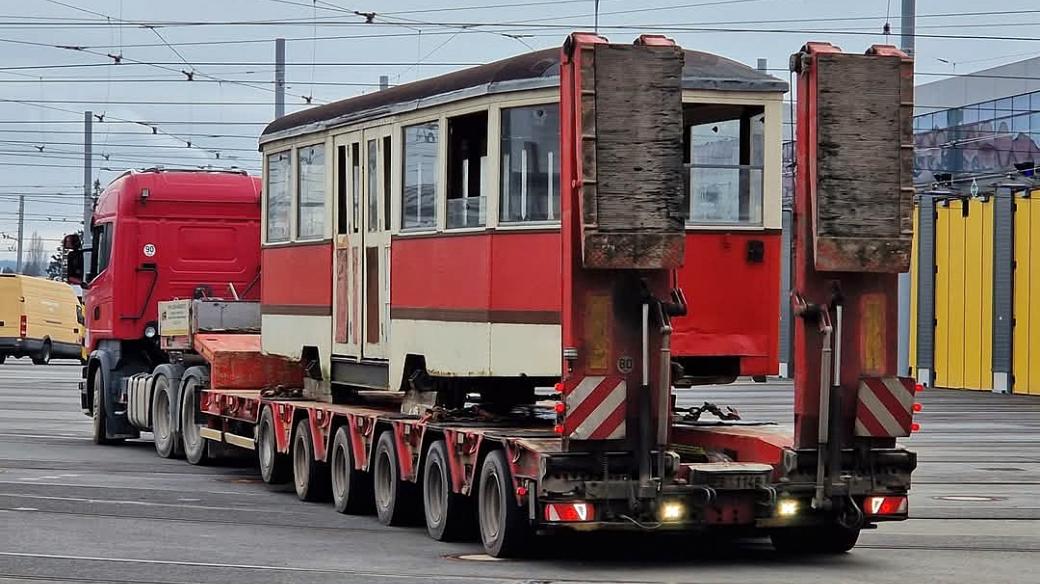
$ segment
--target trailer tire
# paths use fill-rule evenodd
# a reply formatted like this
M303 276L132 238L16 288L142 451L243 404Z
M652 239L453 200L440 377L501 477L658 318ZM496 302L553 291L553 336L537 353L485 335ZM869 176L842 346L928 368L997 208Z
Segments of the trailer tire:
M350 433L346 425L342 425L337 428L334 437L330 457L330 484L334 505L337 512L347 514L364 514L372 511L372 482L369 474L356 468L351 444Z
M191 367L184 372L182 379L181 404L180 414L181 418L181 439L183 452L186 460L191 464L200 466L209 464L212 460L209 447L209 441L203 438L198 430L203 426L198 423L196 416L198 411L198 392L200 388L205 387L208 383L205 369L198 367Z
M273 415L270 407L265 407L262 412L257 432L257 454L262 478L266 484L284 484L292 478L292 461L290 455L278 453L273 421Z
M431 444L427 452L423 472L422 490L424 514L428 533L433 539L440 541L457 541L463 539L471 531L473 524L473 512L472 499L464 495L452 492L452 478L448 460L447 448L444 440L437 440Z
M177 425L173 415L172 393L169 378L163 374L157 374L155 378L153 387L151 408L152 416L152 430L156 452L161 458L173 458L178 457L182 454L181 449L182 440L180 434L176 429Z
M294 485L298 498L303 501L323 501L328 500L330 482L328 465L324 462L315 459L312 437L308 418L302 418L297 422L293 436L292 457Z
M831 555L845 553L853 549L857 542L860 532L859 528L850 529L835 523L826 525L780 529L771 533L770 537L775 550L781 553L793 555L809 555L814 554Z
M512 486L512 476L503 450L495 450L487 455L481 469L478 494L478 519L481 537L486 553L494 557L513 557L522 556L527 550L531 540L532 532L524 508L516 504Z
M93 378L93 386L91 390L92 400L92 406L91 410L92 418L92 439L95 444L100 445L110 445L122 442L122 439L117 439L109 438L107 434L107 422L104 404L104 376L100 365L94 369Z
M411 524L415 514L414 506L417 501L415 486L400 477L398 459L392 429L381 433L375 448L373 467L373 497L379 521L385 525L392 526Z

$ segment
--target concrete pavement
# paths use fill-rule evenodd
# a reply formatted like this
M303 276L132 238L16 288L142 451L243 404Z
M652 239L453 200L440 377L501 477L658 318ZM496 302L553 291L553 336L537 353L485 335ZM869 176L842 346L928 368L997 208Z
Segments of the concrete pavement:
M289 488L264 486L250 461L205 468L156 457L149 437L120 446L100 447L91 444L89 420L78 411L78 364L34 366L24 359L0 364L0 582L129 582L142 583L363 582L375 584L406 582L756 582L916 582L1033 582L1040 554L1040 399L936 390L923 394L922 431L906 442L920 453L911 503L912 520L864 533L856 550L839 558L782 558L764 541L721 542L647 535L548 539L540 558L517 561L487 561L479 543L445 544L428 539L423 528L385 528L372 517L339 516L329 505L299 502ZM791 393L789 384L753 384L680 391L680 404L693 405L705 400L737 406L747 418L790 419Z

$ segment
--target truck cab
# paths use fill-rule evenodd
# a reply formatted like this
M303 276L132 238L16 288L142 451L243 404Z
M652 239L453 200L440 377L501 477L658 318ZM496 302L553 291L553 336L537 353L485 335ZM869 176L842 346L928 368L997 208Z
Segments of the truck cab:
M87 356L81 384L81 408L94 418L95 442L137 437L138 431L127 420L125 379L134 374L150 371L170 360L160 347L158 335L158 302L182 298L258 299L260 286L259 249L260 180L242 171L168 170L157 168L123 173L103 191L96 203L90 227L92 246L85 247L67 238L69 282L83 286L86 329L84 343Z

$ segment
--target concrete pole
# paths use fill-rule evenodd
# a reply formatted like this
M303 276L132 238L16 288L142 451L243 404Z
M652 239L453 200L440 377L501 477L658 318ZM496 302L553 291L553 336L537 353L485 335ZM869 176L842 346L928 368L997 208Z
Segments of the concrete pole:
M910 332L911 278L909 273L898 274L898 328L897 349L898 355L897 364L899 375L910 375L911 364L909 358ZM902 0L900 49L913 58L915 51L915 22L916 0Z
M379 90L382 91L388 89L389 85L389 75L380 75L379 80Z
M915 50L915 30L916 0L902 0L901 19L901 26L900 31L901 39L900 46L901 50L911 56L914 56Z
M276 38L275 57L275 119L285 116L285 38Z
M24 227L24 206L25 200L24 195L19 195L18 225L17 234L17 246L16 273L22 273L23 265L23 249Z
M84 163L83 186L83 233L82 244L84 248L90 248L92 244L91 219L93 209L92 188L93 184L92 161L92 126L93 114L90 110L84 112Z

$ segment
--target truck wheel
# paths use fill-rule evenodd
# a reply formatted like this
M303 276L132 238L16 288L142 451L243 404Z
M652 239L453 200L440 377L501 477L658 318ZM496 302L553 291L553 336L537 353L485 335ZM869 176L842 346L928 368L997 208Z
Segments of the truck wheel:
M262 478L266 484L282 484L290 481L292 470L292 462L289 455L278 453L273 422L273 415L270 407L265 407L261 415L257 438L257 451Z
M207 465L211 460L208 441L201 436L200 429L205 424L200 424L197 419L198 407L198 392L200 388L206 385L204 369L193 367L186 370L182 378L182 389L180 414L181 420L181 439L183 451L186 459L191 465Z
M472 503L470 497L452 492L452 483L445 441L439 440L431 444L427 453L423 474L423 504L427 530L431 537L440 541L456 541L463 538L472 526Z
M337 430L334 437L330 458L331 490L335 508L337 512L349 514L361 514L369 512L372 506L372 486L371 477L365 472L355 468L353 452L351 448L350 433L346 426L340 425Z
M121 439L112 439L107 436L107 423L104 402L104 391L103 393L104 382L103 375L100 366L94 372L92 393L93 397L92 410L92 438L94 443L98 445L108 445L123 441Z
M176 425L171 406L171 395L169 378L165 375L160 374L155 377L152 396L152 429L156 451L159 456L165 458L172 458L180 456L181 437L176 430Z
M373 467L373 486L375 506L379 521L385 525L403 525L411 522L414 516L414 505L417 500L414 485L402 479L399 475L399 465L392 430L382 432L377 442Z
M323 501L328 499L329 491L329 478L328 465L315 459L311 432L308 419L304 418L297 423L293 437L292 458L295 489L299 499L303 501Z
M860 528L850 529L834 523L829 525L781 529L771 533L770 537L776 551L787 554L799 555L820 554L841 554L849 551L857 544Z
M487 455L481 469L478 496L478 516L481 538L486 552L493 557L514 557L524 554L531 539L531 531L524 508L517 506L513 491L511 474L503 450L495 450Z
M43 343L39 352L39 353L31 358L33 364L38 365L45 365L49 364L51 357L51 343L49 339L43 341Z

